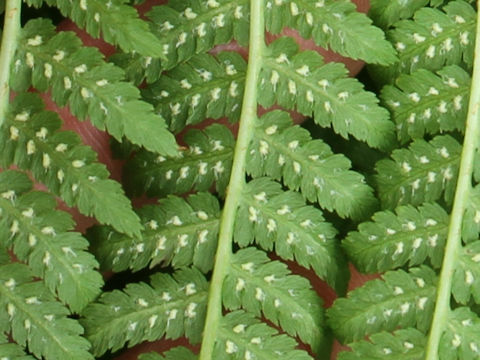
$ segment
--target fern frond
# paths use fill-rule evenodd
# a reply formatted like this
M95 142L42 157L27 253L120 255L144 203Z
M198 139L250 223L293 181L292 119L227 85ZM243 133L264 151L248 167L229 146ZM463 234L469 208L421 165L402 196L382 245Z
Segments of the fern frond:
M179 132L187 125L200 123L207 118L219 119L226 116L230 122L235 122L239 119L244 89L246 70L246 63L239 54L231 52L222 52L215 57L207 54L200 54L195 56L187 62L179 65L172 70L163 74L158 81L148 86L143 92L144 98L155 106L156 111L164 117L173 132Z
M191 351L191 350L184 347L179 346L168 351L163 356L156 352L153 352L139 355L138 359L141 360L196 360L198 356Z
M361 272L382 272L404 266L408 261L409 266L421 265L428 257L435 268L439 268L443 257L443 250L447 235L449 220L448 215L442 207L435 203L427 203L417 209L411 206L402 206L395 209L395 214L389 211L378 212L373 217L373 221L360 224L357 232L352 232L343 240L342 244L350 258Z
M164 119L154 113L152 105L139 100L140 94L137 88L124 80L123 70L111 64L105 63L100 52L95 48L83 47L79 38L73 32L61 32L57 34L50 21L42 19L28 21L22 32L13 66L11 87L16 91L25 91L32 85L41 91L52 90L52 99L61 106L68 103L73 115L82 120L89 117L93 125L102 130L107 129L110 134L120 141L124 135L131 141L148 149L166 155L176 155L174 135L167 131Z
M350 292L348 298L339 298L327 312L329 323L336 335L342 342L348 342L359 340L366 336L383 330L392 331L399 327L416 327L422 331L428 330L433 312L437 281L437 277L433 270L425 266L410 269L408 273L402 270L398 270L385 273L380 281L379 279L369 281L362 286Z
M147 16L151 21L151 29L159 40L159 48L162 52L161 56L156 58L125 54L116 57L115 61L127 70L130 79L134 79L136 83L140 83L144 78L150 83L159 79L163 70L169 70L181 63L187 61L196 54L209 51L216 45L227 43L234 39L241 45L246 46L248 43L250 6L248 0L203 1L195 0L173 2L160 6L154 6Z
M230 310L237 310L242 308L258 317L262 315L276 325L281 327L285 332L294 337L298 335L301 340L311 346L314 353L319 353L325 341L324 318L321 298L312 290L308 280L295 275L291 275L285 264L277 261L271 261L265 253L254 248L247 248L237 252L233 257L231 266L223 287L223 302L225 307Z
M459 252L459 259L453 275L452 286L452 294L457 302L466 305L472 296L476 303L480 303L480 245L480 241L475 241L462 248Z
M42 182L53 192L61 196L68 206L77 206L80 212L88 216L93 215L102 223L114 226L118 231L137 236L140 232L141 226L138 216L132 210L130 201L125 196L120 184L108 178L109 174L105 166L96 161L96 154L91 148L81 145L81 141L78 135L69 131L60 131L61 121L56 113L45 111L43 102L35 93L24 93L18 94L11 104L0 134L0 158L2 166L7 169L12 163L26 170L30 170L38 181Z
M342 1L324 0L320 1L302 0L284 0L280 1L268 1L266 5L266 29L273 33L278 33L285 27L296 28L304 38L313 38L316 44L355 59L361 59L368 63L391 64L396 60L395 52L392 46L385 40L384 33L372 25L372 21L365 15L356 11L356 7L351 1Z
M100 293L103 282L100 274L94 269L99 266L94 257L85 251L89 244L79 233L69 232L74 224L69 215L64 212L55 210L57 203L51 195L39 191L30 192L32 185L26 174L12 171L5 171L0 174L0 212L2 216L0 223L1 245L11 247L19 260L27 262L32 270L33 275L44 279L45 284L53 294L58 295L59 299L70 307L73 312L79 312Z
M32 280L32 275L27 266L19 263L13 263L0 266L0 333L10 333L14 341L28 350L38 358L55 359L65 359L94 360L93 356L88 352L90 345L86 339L80 336L84 332L77 320L67 318L69 310L56 301L48 289L40 282Z
M380 160L376 165L376 177L380 199L386 208L393 208L398 205L405 204L419 205L424 202L430 202L440 199L443 193L446 202L450 204L453 200L461 152L461 145L452 137L448 135L434 137L431 141L417 140L410 144L408 149L400 149L394 150L391 156L393 160L388 159Z
M422 138L426 134L436 134L440 132L456 130L464 131L470 88L470 77L468 73L456 65L445 67L437 72L437 75L427 70L419 70L410 75L403 74L397 80L394 86L387 85L382 89L381 98L392 113L392 119L397 125L397 137L403 144L412 138Z
M414 13L429 3L433 5L438 5L439 0L370 0L370 4L369 15L372 19L374 23L384 29L386 29L400 20L404 19L408 19L413 16ZM443 0L439 1L443 3Z
M154 274L151 278L151 286L144 283L130 284L122 291L116 290L103 294L97 302L89 305L83 313L84 317L81 321L86 330L86 336L92 344L94 355L99 356L109 349L114 351L122 348L127 342L129 347L144 341L154 341L163 337L175 339L185 334L193 344L200 340L206 304L208 284L203 275L194 268L185 268L171 275L159 273Z
M478 357L480 346L478 335L480 331L480 320L477 314L465 307L461 307L450 312L446 327L439 346L439 353L442 354L440 358L451 359L466 359Z
M278 334L278 331L257 319L252 314L241 311L236 311L228 314L221 319L220 328L218 332L218 336L213 355L213 359L224 360L235 358L240 359L267 359L272 358L280 360L311 360L313 359L307 352L296 349L297 343L294 339L284 334Z
M387 37L394 46L398 52L399 62L388 68L372 67L376 73L376 78L385 83L392 83L400 73L411 73L418 69L427 69L433 71L441 69L444 65L461 64L471 68L473 61L473 54L475 39L476 13L472 6L464 0L451 1L440 10L431 8L423 8L415 12L414 20L403 20L396 23L395 28L387 33Z
M34 357L26 354L23 348L19 345L14 343L10 343L6 337L6 336L0 333L0 352L1 356L7 359L12 360L34 360Z
M320 206L330 211L335 211L342 217L360 218L370 211L376 203L370 187L366 185L363 176L351 170L350 161L344 156L340 154L333 154L329 146L319 139L312 140L309 131L298 126L292 126L292 121L288 113L281 111L272 111L263 116L258 122L247 159L247 171L254 177L268 175L278 180L282 179L286 186L293 190L300 190L305 198L313 202L318 202Z
M125 184L128 194L139 195L145 192L149 197L162 196L173 193L182 194L192 190L203 191L209 190L214 182L216 190L220 195L224 194L229 181L235 140L230 130L225 126L218 124L213 124L202 130L193 129L188 131L183 138L188 147L180 152L180 157L165 157L145 151L140 151L127 164L125 170Z
M175 268L192 265L192 264L205 273L212 269L218 234L220 211L218 201L214 196L208 193L199 193L184 199L173 196L161 200L159 205L145 206L137 211L145 228L140 238L132 238L113 231L108 227L96 227L89 230L87 234L92 246L92 251L99 260L103 270L123 271L129 268L135 271L145 268L148 264L151 268L158 264L171 265Z
M378 105L378 100L373 93L365 91L362 84L356 79L347 77L347 70L343 64L337 63L323 64L323 58L317 52L311 51L299 52L297 43L290 37L282 37L268 46L261 74L259 96L258 103L267 109L276 103L287 109L294 109L306 116L313 115L316 123L323 127L328 127L332 126L335 132L347 139L349 134L375 148L386 149L390 148L394 142L394 126L389 120L388 112Z
M112 0L107 2L103 0L83 0L79 1L59 0L42 0L49 5L57 7L63 15L69 17L92 36L97 39L101 34L103 40L114 45L118 45L124 52L136 52L144 56L150 56L157 57L162 56L161 45L160 41L150 32L148 23L140 19L138 14L133 7L125 4L126 0ZM26 0L27 4L37 6L41 5L41 0Z
M338 360L360 360L364 359L375 360L383 360L387 357L405 360L424 360L424 351L426 344L426 336L421 332L413 328L409 328L396 331L392 333L383 332L374 334L369 337L370 342L363 340L350 344L352 351L344 351L339 354Z
M254 241L266 250L272 250L274 246L276 254L285 260L294 260L302 266L313 269L319 277L325 280L341 294L345 289L347 284L347 279L341 265L341 256L336 242L334 238L336 232L332 225L325 221L320 210L310 206L306 206L305 201L300 194L292 191L282 192L281 185L267 178L260 178L252 181L246 185L243 196L240 202L235 224L234 239L240 246L244 247L254 242Z

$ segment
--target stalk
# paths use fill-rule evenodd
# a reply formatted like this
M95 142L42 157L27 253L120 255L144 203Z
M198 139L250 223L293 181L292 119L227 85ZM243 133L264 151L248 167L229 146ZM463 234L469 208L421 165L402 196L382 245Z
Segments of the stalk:
M246 154L254 132L254 124L257 117L257 86L262 63L262 56L265 45L264 32L264 0L250 0L251 11L249 47L249 62L239 127L232 166L232 170L221 220L215 263L209 291L207 311L199 360L212 360L216 337L222 313L222 293L223 283L229 269L232 253L232 247L234 223L239 203L245 183Z
M17 39L21 28L20 17L22 0L7 0L5 10L5 16L0 55L0 126L3 123L6 113L9 101L10 87L9 88L10 72L10 68L17 46Z
M472 184L472 176L475 150L477 150L479 143L479 137L480 121L479 117L480 97L480 10L477 14L476 40L473 72L471 86L470 97L465 134L458 179L453 207L449 225L449 229L436 300L436 304L426 351L426 360L437 360L439 348L440 340L445 328L448 317L451 310L450 305L452 281L453 276L458 257L458 253L462 246L461 237L462 222ZM477 9L480 9L480 0L477 0Z

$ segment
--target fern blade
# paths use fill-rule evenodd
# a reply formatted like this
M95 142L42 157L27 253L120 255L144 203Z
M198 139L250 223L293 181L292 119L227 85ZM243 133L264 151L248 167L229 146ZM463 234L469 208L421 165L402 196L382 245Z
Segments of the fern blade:
M314 353L319 353L325 344L326 338L323 327L323 313L321 299L311 290L307 280L291 274L285 265L279 262L271 262L265 253L252 248L246 248L236 253L233 257L230 271L225 280L223 291L223 302L225 307L230 310L237 310L242 308L258 317L262 314L269 320L292 336L298 335L300 339L311 346Z
M19 260L28 262L33 274L38 277L43 278L47 288L75 312L79 312L100 293L100 289L103 284L101 276L95 269L98 265L93 256L85 251L89 243L78 233L66 232L73 227L73 223L69 215L55 209L57 205L53 197L46 193L38 192L25 192L25 185L30 182L27 175L11 171L5 171L0 174L0 192L5 196L0 199L0 208L3 215L1 222L2 245L12 247L15 254Z
M454 138L448 135L434 137L431 141L417 140L410 144L409 148L394 150L391 156L393 160L385 159L378 162L376 166L377 173L376 178L380 198L386 208L393 208L398 205L405 204L419 205L424 202L435 201L443 197L449 205L453 200L461 153L461 146Z
M408 262L410 266L419 265L429 258L434 267L440 267L443 256L443 248L446 241L449 217L442 207L437 204L425 204L416 209L410 206L402 206L395 209L396 214L386 211L376 213L373 217L373 222L359 224L358 232L351 232L345 239L342 244L347 253L354 263L357 269L363 272L382 272L394 269L404 265Z
M28 93L23 93L18 95L12 103L0 137L0 147L2 151L1 164L7 169L12 163L23 169L30 169L37 180L43 183L62 198L69 206L77 206L80 212L88 216L95 215L100 222L114 226L118 231L133 235L139 235L141 227L138 217L132 210L130 201L125 197L123 191L118 183L108 178L109 174L104 165L96 162L96 155L92 149L81 145L79 136L71 132L59 130L61 126L61 121L55 113L43 111L43 103L36 94ZM13 137L11 131L15 132Z
M150 286L144 283L130 284L122 291L116 290L102 295L97 303L90 304L83 313L84 317L81 321L86 330L86 336L92 344L94 354L99 357L109 349L118 350L128 343L129 347L146 340L153 341L158 340L164 336L171 339L176 339L185 334L194 343L199 342L206 305L207 289L207 282L201 273L194 268L186 268L176 272L173 276L159 273L152 276Z
M318 53L311 51L298 52L298 45L292 38L282 37L269 45L260 82L259 104L267 109L276 103L287 109L294 109L306 116L314 115L315 122L324 127L332 126L335 132L346 138L351 135L360 140L367 142L370 146L384 150L390 148L394 142L394 129L392 124L388 119L388 113L378 105L378 99L371 93L364 90L362 85L358 80L347 77L347 69L341 64L335 63L323 64L323 59Z
M160 205L143 207L138 212L145 229L139 239L114 232L110 227L100 227L89 229L87 235L92 244L92 251L100 261L102 269L118 272L130 269L137 271L148 266L152 268L158 264L165 266L170 265L176 268L193 265L205 273L212 269L215 249L217 242L220 212L218 200L207 192L191 195L185 200L174 196L170 196L160 201Z
M352 291L347 299L338 299L335 303L327 312L329 323L338 338L343 342L349 342L362 339L366 335L373 334L382 330L392 331L399 326L403 328L416 326L419 330L424 331L428 330L433 312L437 278L435 273L429 267L411 268L408 273L402 270L387 272L382 276L383 280L372 280L367 282L363 286Z
M70 358L82 360L94 360L93 356L88 352L90 345L86 339L80 336L84 331L76 320L67 318L69 311L54 299L48 290L39 282L32 281L32 276L27 266L17 263L0 266L0 322L0 332L7 333L12 332L13 340L22 346L28 346L30 352L34 354L37 358L56 359Z
M28 21L23 30L13 68L14 80L11 87L17 91L27 90L31 84L42 91L53 89L52 97L57 104L63 106L68 102L73 115L84 121L87 116L95 126L101 130L107 129L111 135L120 141L124 135L134 143L153 151L172 156L176 154L176 144L173 135L167 131L164 119L154 113L152 105L139 100L140 94L139 90L131 84L123 80L123 72L120 68L105 63L100 52L94 48L83 48L80 40L73 32L63 32L56 34L53 25L46 19Z
M215 359L224 360L231 359L232 355L238 358L276 359L281 360L311 360L312 358L306 351L296 349L297 342L292 338L284 334L279 335L277 330L258 320L251 314L240 311L236 311L228 314L221 319L220 329L213 355Z

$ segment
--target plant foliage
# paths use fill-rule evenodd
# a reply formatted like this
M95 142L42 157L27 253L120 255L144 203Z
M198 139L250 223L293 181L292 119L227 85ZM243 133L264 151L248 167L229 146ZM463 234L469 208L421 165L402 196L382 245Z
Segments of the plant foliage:
M128 348L149 341L175 341L167 352L140 354L141 360L284 359L305 360L330 356L332 337L349 347L337 359L474 359L480 357L480 215L479 108L480 61L474 50L477 45L477 4L464 0L372 0L369 15L358 13L351 0L158 0L146 14L137 12L142 0L8 0L0 8L6 17L0 54L0 354L0 359L113 359ZM63 112L47 110L43 98L49 97L80 121L88 121L115 140L113 148L124 158L122 183L114 180L96 152L75 133L63 128ZM96 48L85 46L75 32L57 30L51 19L41 16L40 8L54 9L91 35L113 45L115 53L107 58ZM304 50L294 38L285 35L284 29L297 30L298 36L367 64L359 79L350 77L344 63L328 62L316 51ZM83 234L75 231L75 223L63 207L72 207L97 222ZM350 262L361 272L380 275L349 291ZM248 58L230 49L232 41L249 48ZM328 286L338 297L331 306L321 295ZM303 124L295 120L300 115L311 118Z

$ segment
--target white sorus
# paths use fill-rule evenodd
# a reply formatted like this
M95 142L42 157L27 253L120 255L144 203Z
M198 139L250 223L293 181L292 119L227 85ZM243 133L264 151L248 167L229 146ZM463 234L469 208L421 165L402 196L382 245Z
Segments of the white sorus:
M28 46L38 46L42 44L42 37L39 35L34 36L36 37L30 38L27 41Z
M48 63L45 63L44 66L44 74L46 78L50 79L52 77L53 71L52 65Z

